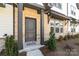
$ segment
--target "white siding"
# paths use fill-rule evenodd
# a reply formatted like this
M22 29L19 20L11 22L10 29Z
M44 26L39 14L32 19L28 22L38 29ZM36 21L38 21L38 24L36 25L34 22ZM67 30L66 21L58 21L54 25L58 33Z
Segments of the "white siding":
M61 3L62 5L62 9L56 8L58 7L53 6L51 9L55 11L65 15L76 19L76 21L79 20L79 9L78 11L77 7L75 3L71 4L73 3L68 3L68 16L67 13L67 3ZM75 9L75 13L77 14L73 15L71 13L71 7L72 5ZM72 32L71 31L70 21L67 23L69 24L68 27L68 32ZM76 32L77 33L79 33L79 25L78 23L76 28L75 26Z
M56 8L58 7L53 6L51 9L62 14L67 15L67 3L61 3L62 5L62 9Z
M78 13L77 12L78 10L75 3L71 4L70 2L68 5L68 16L72 17L76 19L78 19L77 16ZM71 7L72 5L75 9L76 15L75 16L71 14Z
M13 33L13 9L12 5L6 4L5 5L5 9L4 7L0 7L0 38L3 37L4 34L12 35Z

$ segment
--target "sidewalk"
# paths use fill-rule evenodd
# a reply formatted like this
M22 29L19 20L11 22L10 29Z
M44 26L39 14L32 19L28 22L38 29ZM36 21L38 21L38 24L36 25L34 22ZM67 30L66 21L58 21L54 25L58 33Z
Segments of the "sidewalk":
M30 51L27 52L27 56L43 56L42 52L38 49Z

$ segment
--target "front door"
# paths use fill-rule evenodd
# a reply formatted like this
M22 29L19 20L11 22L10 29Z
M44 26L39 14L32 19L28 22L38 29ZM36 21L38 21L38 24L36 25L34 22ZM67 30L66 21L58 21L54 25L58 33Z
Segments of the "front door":
M24 23L26 23L25 28L25 41L27 42L31 41L35 41L36 39L36 20L32 18L26 18L26 22Z

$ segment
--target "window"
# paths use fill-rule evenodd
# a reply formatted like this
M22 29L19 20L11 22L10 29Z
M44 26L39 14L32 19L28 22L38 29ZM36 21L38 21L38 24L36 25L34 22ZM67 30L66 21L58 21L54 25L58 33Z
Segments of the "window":
M73 11L72 9L71 12L72 16L74 12Z
M54 26L53 28L52 26L50 31L53 33L54 33Z
M71 5L71 14L75 16L76 14L75 10L77 9L75 7Z
M53 22L55 23L51 22L50 23L50 27L51 25L50 30L51 32L56 33L63 33L63 23L59 20L60 21L56 20Z
M63 33L63 28L60 28L60 32Z
M59 8L62 9L61 5L62 4L58 3Z
M73 29L71 27L71 32L73 32Z
M56 31L56 33L59 33L59 28L57 26Z
M60 3L53 3L53 6L58 7L56 8L62 9L62 4Z
M54 24L57 26L60 24L58 23Z
M77 14L72 10L71 9L71 14L73 15Z
M75 32L75 28L74 27L73 32Z
M71 28L71 32L75 32L75 28Z

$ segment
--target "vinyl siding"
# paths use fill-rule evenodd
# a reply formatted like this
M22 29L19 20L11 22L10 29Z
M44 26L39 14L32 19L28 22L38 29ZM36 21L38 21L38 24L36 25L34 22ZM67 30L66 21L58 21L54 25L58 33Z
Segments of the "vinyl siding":
M0 37L3 37L4 34L13 35L13 6L8 4L5 4L5 9L4 7L0 7Z

